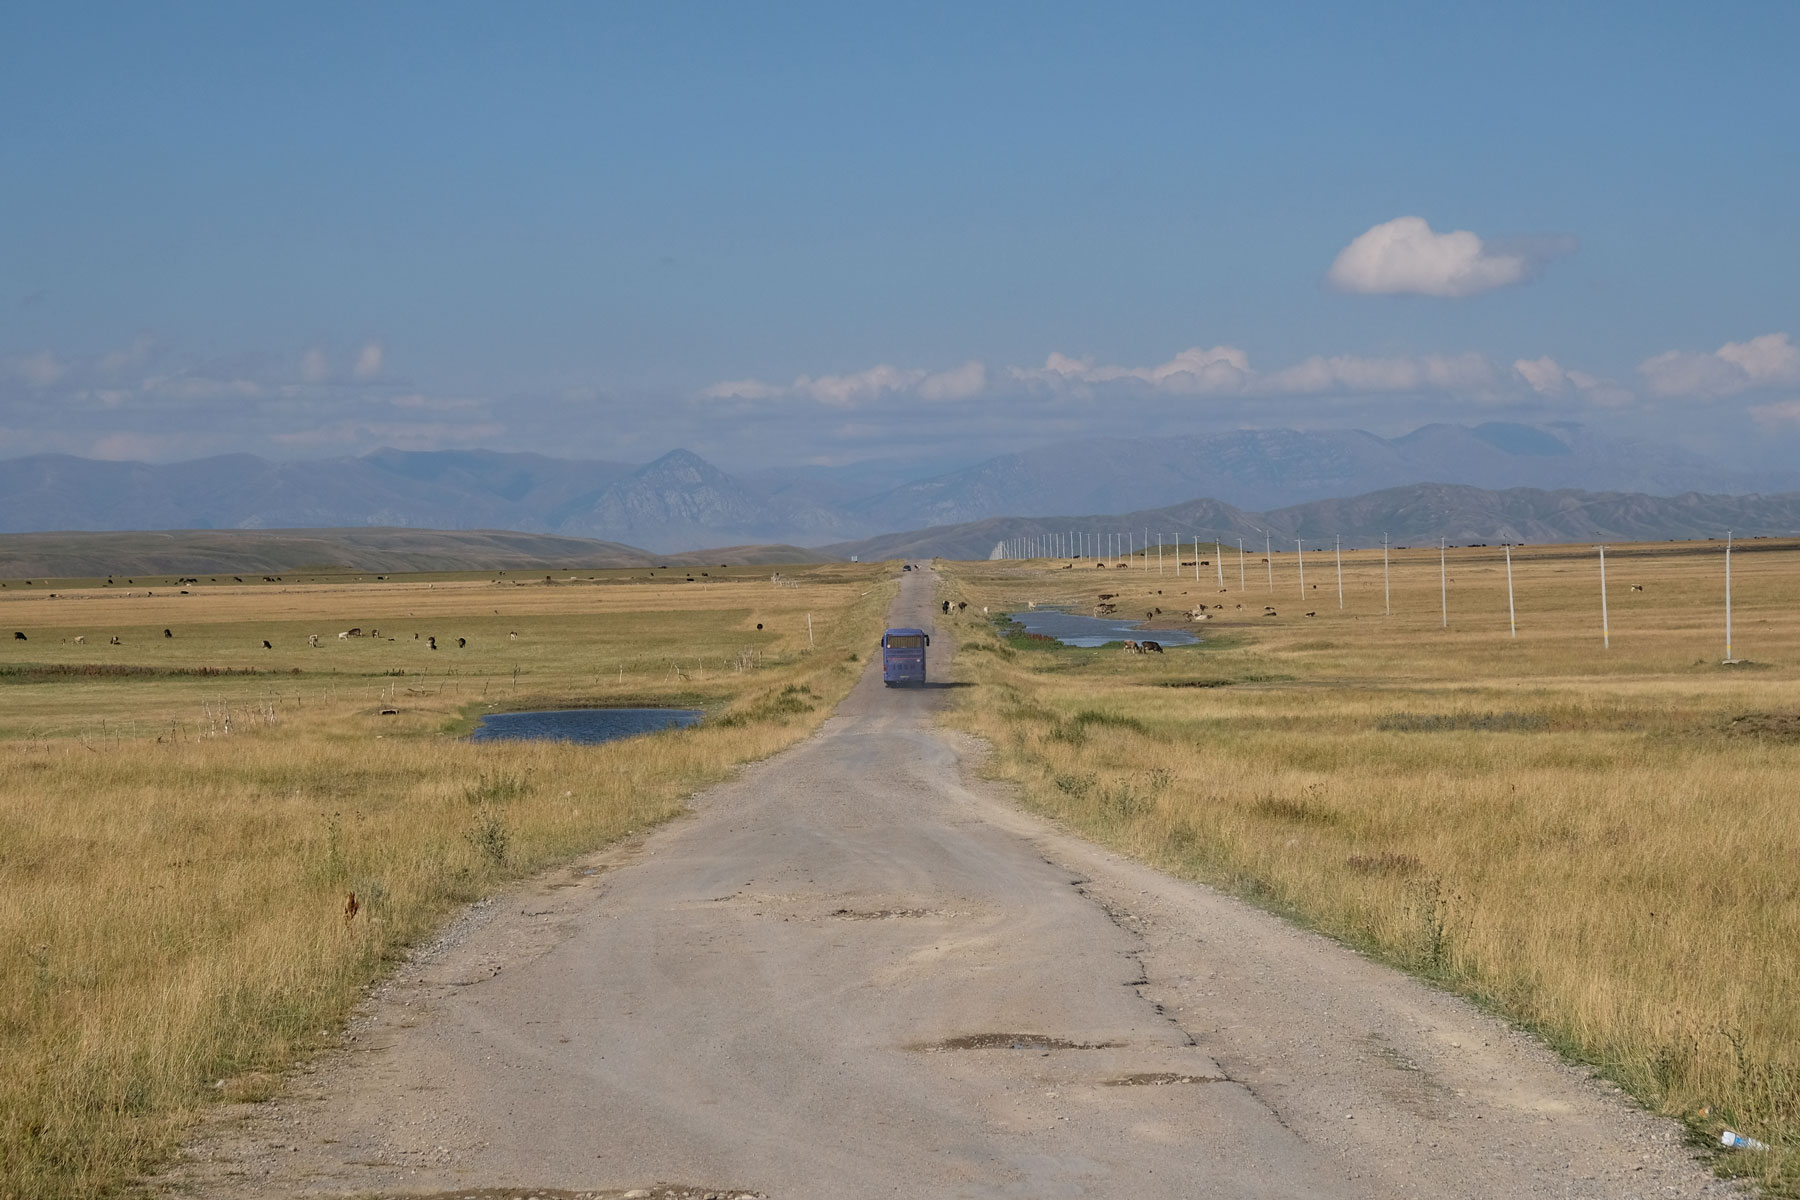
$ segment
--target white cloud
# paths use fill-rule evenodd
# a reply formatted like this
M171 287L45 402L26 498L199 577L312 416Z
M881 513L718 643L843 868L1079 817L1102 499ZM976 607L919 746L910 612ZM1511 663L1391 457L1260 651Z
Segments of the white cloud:
M1113 365L1096 365L1091 358L1078 359L1052 352L1042 368L1010 368L1008 376L1019 381L1055 385L1078 384L1103 384L1126 380L1136 380L1166 391L1195 394L1241 391L1252 374L1246 354L1236 347L1218 346L1210 349L1195 347L1183 351L1167 362L1149 367L1129 367Z
M1756 423L1766 428L1774 428L1786 425L1800 426L1800 399L1791 399L1753 406L1749 410L1752 418Z
M368 380L379 376L382 371L385 353L383 345L376 341L368 341L359 351L352 370L353 377L358 380Z
M1536 392L1549 398L1559 398L1573 393L1594 403L1609 407L1616 407L1631 403L1637 399L1634 393L1614 381L1562 366L1552 358L1544 356L1534 360L1516 360L1512 368Z
M971 361L958 367L928 376L920 382L917 389L920 396L926 400L943 401L967 399L982 393L987 388L987 371L985 365L977 361Z
M330 370L328 361L323 351L317 348L310 348L303 353L300 365L300 374L303 381L309 383L321 383L329 378Z
M1651 392L1664 396L1689 396L1719 398L1754 389L1800 384L1800 348L1793 345L1785 331L1763 335L1740 343L1727 343L1714 352L1669 351L1646 360L1638 368Z
M129 347L108 353L102 357L97 365L100 371L107 374L115 374L124 370L141 365L149 359L155 345L154 340L146 335L138 335Z
M1485 245L1482 238L1467 230L1435 233L1423 217L1405 216L1377 225L1357 237L1337 255L1325 278L1340 291L1364 294L1415 294L1442 297L1461 297L1523 282L1531 277L1536 264L1528 254L1496 252ZM1545 251L1567 250L1567 242L1542 242Z
M49 351L43 351L15 360L14 369L33 387L41 388L51 386L66 373L67 368Z
M757 401L794 397L805 398L830 408L855 409L889 396L908 395L935 402L966 399L982 393L988 387L987 367L976 360L935 374L921 369L904 369L883 363L859 372L815 377L802 375L785 387L751 379L725 381L706 388L700 394L707 399Z
M815 379L805 376L797 378L790 391L811 397L821 403L832 407L851 408L887 393L910 389L923 382L928 373L917 369L903 370L887 364L881 364L863 371L851 374L824 376Z

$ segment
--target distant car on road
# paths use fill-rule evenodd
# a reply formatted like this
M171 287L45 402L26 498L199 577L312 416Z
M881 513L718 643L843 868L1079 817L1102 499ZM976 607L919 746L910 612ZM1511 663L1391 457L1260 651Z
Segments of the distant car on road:
M888 686L915 682L921 684L926 683L926 648L929 644L929 635L918 628L890 628L885 631L882 640L884 683Z

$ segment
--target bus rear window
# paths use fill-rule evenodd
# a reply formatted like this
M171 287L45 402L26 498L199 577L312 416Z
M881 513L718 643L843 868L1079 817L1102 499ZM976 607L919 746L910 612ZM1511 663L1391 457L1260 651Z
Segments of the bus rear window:
M889 649L923 649L924 641L920 635L889 635L884 642Z

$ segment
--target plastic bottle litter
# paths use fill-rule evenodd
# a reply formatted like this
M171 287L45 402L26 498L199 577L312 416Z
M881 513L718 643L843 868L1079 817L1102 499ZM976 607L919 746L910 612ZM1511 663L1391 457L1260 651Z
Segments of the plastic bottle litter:
M1721 1145L1727 1148L1755 1150L1769 1150L1768 1144L1727 1129L1722 1132L1720 1139Z

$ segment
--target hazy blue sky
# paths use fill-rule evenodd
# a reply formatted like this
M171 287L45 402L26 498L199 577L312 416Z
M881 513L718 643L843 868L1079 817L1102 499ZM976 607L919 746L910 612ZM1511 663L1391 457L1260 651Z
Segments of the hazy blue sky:
M1800 3L1757 4L705 5L44 5L12 9L0 48L0 456L43 451L166 459L230 450L305 458L371 449L479 446L641 460L683 444L730 467L896 455L966 458L1067 435L1179 433L1244 425L1356 426L1394 433L1426 420L1576 420L1749 456L1800 450Z

